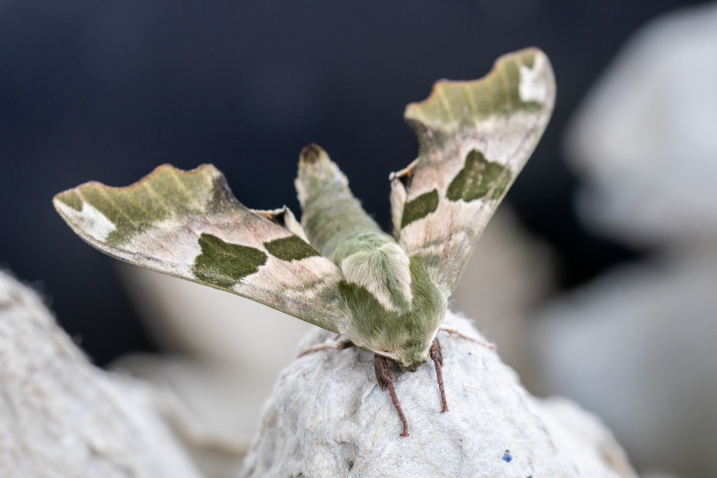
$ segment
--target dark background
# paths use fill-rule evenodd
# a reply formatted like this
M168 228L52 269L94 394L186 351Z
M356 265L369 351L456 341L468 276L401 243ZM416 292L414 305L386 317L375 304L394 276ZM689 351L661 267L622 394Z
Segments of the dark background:
M530 230L552 246L559 260L561 287L575 287L616 263L634 258L636 253L586 233L576 221L571 202L578 180L565 168L560 148L561 134L579 100L630 34L657 14L696 2L672 0L584 0L368 1L340 2L135 0L116 2L80 0L0 0L0 263L45 292L61 323L100 365L127 351L153 349L113 272L112 260L86 245L70 231L51 207L52 195L91 179L115 186L129 185L165 161L185 169L210 161L226 174L237 198L251 208L274 208L286 204L298 212L293 183L299 149L311 141L321 144L348 175L354 192L380 223L389 226L388 173L406 166L416 155L416 140L401 118L406 103L424 99L437 78L472 79L485 75L498 55L529 46L539 46L551 57L559 86L555 113L545 136L507 198Z

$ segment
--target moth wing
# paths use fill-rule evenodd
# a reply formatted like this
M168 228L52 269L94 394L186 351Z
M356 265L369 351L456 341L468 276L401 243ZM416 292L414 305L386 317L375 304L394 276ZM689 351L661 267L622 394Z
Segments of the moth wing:
M547 56L538 49L526 49L499 58L490 73L480 80L464 82L438 81L427 100L406 106L405 117L416 133L419 141L419 157L404 170L391 175L392 186L391 201L395 233L399 242L409 256L419 256L435 282L447 297L453 291L478 239L507 191L532 153L549 121L555 98L554 76Z
M344 279L339 269L307 243L299 224L288 209L269 211L252 211L237 201L228 187L224 175L211 165L204 165L192 171L183 171L164 164L134 185L123 188L109 187L96 182L87 183L59 194L52 200L56 209L75 232L91 245L115 258L156 271L220 289L248 298L331 331L337 331L338 323L348 316L345 300L338 289L338 283Z

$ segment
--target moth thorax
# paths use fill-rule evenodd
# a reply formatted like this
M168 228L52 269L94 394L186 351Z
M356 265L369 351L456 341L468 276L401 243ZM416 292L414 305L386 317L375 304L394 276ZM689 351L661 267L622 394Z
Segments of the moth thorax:
M345 258L341 263L341 268L347 281L364 287L387 311L405 311L410 309L413 298L411 283L410 260L398 244L387 243L372 251L360 251Z

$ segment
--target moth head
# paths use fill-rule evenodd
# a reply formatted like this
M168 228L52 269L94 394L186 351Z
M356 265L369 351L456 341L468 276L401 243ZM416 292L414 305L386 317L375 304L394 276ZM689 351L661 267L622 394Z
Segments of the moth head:
M427 340L410 343L405 345L396 356L394 359L398 364L402 370L413 372L421 365L427 362L429 358L429 352L433 339L433 338Z

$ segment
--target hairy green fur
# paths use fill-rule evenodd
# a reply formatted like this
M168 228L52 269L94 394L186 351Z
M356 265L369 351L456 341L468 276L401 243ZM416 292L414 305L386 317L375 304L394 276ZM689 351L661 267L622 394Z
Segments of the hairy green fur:
M348 187L348 180L331 160L323 149L316 145L309 145L301 151L296 187L302 207L302 224L312 245L319 250L324 257L331 258L335 250L342 242L358 233L370 231L380 234L382 230L363 209Z
M432 282L419 259L414 257L410 261L413 299L410 309L403 313L387 310L364 287L346 282L341 282L339 286L347 300L353 316L347 335L358 338L358 345L380 354L395 358L403 369L412 370L428 360L428 350L446 311L446 301L440 292Z
M341 269L347 278L338 285L346 300L352 316L343 332L358 346L395 359L403 368L411 370L428 360L428 350L446 310L446 300L430 279L422 263L415 258L408 258L393 237L383 232L364 210L349 189L347 179L321 148L312 144L302 151L296 184L303 210L302 223L310 242Z

